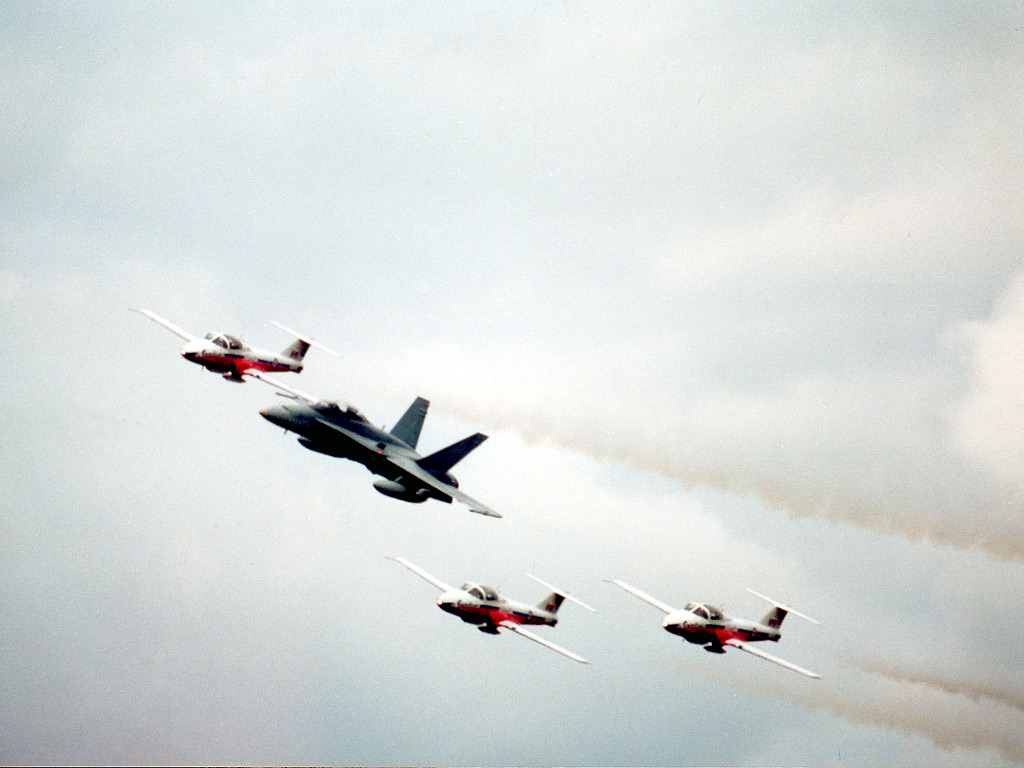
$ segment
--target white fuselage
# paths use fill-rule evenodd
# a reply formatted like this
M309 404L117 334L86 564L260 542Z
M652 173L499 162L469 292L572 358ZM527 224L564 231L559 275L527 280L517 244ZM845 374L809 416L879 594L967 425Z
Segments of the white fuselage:
M468 583L462 589L452 589L445 592L438 598L437 604L442 610L457 616L465 622L477 625L483 631L497 634L497 626L502 622L510 622L521 625L539 625L556 626L558 616L540 608L523 603L507 600L488 587Z

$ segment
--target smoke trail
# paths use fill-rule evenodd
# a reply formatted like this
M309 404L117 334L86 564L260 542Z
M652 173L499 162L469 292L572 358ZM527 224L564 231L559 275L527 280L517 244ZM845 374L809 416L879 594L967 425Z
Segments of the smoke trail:
M954 695L964 696L975 702L986 699L1024 712L1024 690L1005 680L993 680L978 672L950 667L939 671L925 668L918 662L902 661L898 664L892 661L865 657L850 657L841 664L896 681L929 686Z
M869 725L925 737L942 749L994 750L1008 760L1024 764L1024 721L1019 712L975 703L965 698L952 696L931 686L882 677L834 672L827 674L824 680L811 683L772 675L743 674L738 668L723 667L722 672L729 684L752 695L784 700L805 709L826 711L856 725Z
M725 435L700 423L678 418L654 429L647 423L607 409L573 413L566 408L554 416L547 410L524 407L491 409L470 396L446 403L444 411L487 428L510 430L531 443L547 443L597 459L620 461L640 471L651 472L689 487L704 486L727 492L755 493L769 506L797 517L815 516L887 534L983 551L1000 560L1024 562L1024 508L1019 494L993 487L989 480L944 452L936 437L912 441L928 457L913 456L906 443L888 446L882 438L886 430L868 425L859 445L852 444L845 457L836 446L813 446L814 438L807 435L783 436L772 445L764 436L774 430L756 422L737 430L751 435L748 448L736 447L742 441L735 432Z
M562 349L438 347L412 350L400 359L386 359L364 367L367 387L375 389L405 381L433 397L435 409L491 430L510 430L531 443L547 443L598 459L609 459L692 486L705 486L728 492L755 493L770 506L797 517L815 516L884 533L985 552L997 559L1024 563L1024 433L1016 416L1024 415L1024 367L1024 280L1008 291L992 320L958 333L970 362L962 368L962 388L947 380L951 372L940 365L920 373L902 369L830 374L794 372L780 384L760 389L734 389L687 379L687 362L665 342L626 349L597 346L576 350L569 360Z

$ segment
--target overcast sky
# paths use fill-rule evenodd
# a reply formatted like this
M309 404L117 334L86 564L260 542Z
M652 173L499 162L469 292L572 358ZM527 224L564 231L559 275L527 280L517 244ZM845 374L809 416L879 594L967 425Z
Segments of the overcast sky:
M156 3L125 11L123 4L8 2L0 18L0 325L3 331L0 467L0 762L568 765L1024 765L1024 194L1024 16L1019 3L564 3ZM127 308L146 307L197 333L228 331L275 350L290 342L269 320L299 328L345 354L341 361L313 351L294 386L354 403L374 422L392 426L416 395L432 400L420 447L432 451L479 429L491 438L457 468L463 489L506 515L490 520L435 501L413 506L376 494L363 467L306 451L257 414L278 398L260 383L233 385L180 359L178 339ZM791 603L823 624L789 620L775 653L824 675L816 682L737 652L715 657L662 631L660 613L601 580L619 577L673 605L704 600L751 619L767 610L744 586ZM600 609L596 616L568 604L546 637L593 660L585 667L514 636L487 637L435 608L436 590L384 557L402 555L449 582L481 581L530 603L544 596L529 570Z

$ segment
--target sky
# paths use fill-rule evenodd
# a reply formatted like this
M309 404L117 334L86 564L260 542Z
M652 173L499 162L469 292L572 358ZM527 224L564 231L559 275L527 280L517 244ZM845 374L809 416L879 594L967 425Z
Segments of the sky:
M3 334L0 463L0 762L11 764L680 765L1024 765L1024 192L1024 15L1018 3L513 3L8 3L0 17L0 319ZM505 515L496 521L436 501L410 506L375 492L362 466L306 451L257 413L278 398L258 382L234 385L179 358L180 340L128 308L147 308L198 334L221 330L274 350L290 342L270 321L301 329L343 354L339 360L313 350L295 387L355 404L376 424L392 425L417 395L432 401L419 446L429 452L479 430L491 437L457 468L462 489ZM824 676L812 681L744 654L708 655L661 630L661 613L604 581L618 577L675 606L702 600L751 619L768 609L745 586L793 605L822 623L789 619L775 653ZM436 591L386 556L403 556L449 583L485 582L514 600L541 600L532 572L598 608L596 615L567 604L545 636L593 661L585 667L514 636L485 636L435 608Z

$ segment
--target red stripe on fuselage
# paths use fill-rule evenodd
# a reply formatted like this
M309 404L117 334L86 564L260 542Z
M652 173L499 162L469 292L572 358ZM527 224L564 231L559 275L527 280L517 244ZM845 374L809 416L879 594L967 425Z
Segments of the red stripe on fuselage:
M492 623L496 625L502 622L510 622L519 625L539 625L547 623L539 617L525 617L511 613L496 607L463 605L458 607L456 610L468 615L485 616Z
M751 633L741 630L732 629L724 628L691 628L687 631L693 635L706 637L708 642L716 642L720 644L728 640L737 639L744 641L752 639Z
M294 367L277 363L233 357L204 354L199 358L204 362L208 362L214 365L232 368L240 375L248 371L253 370L263 373L272 372L289 372L294 371Z

